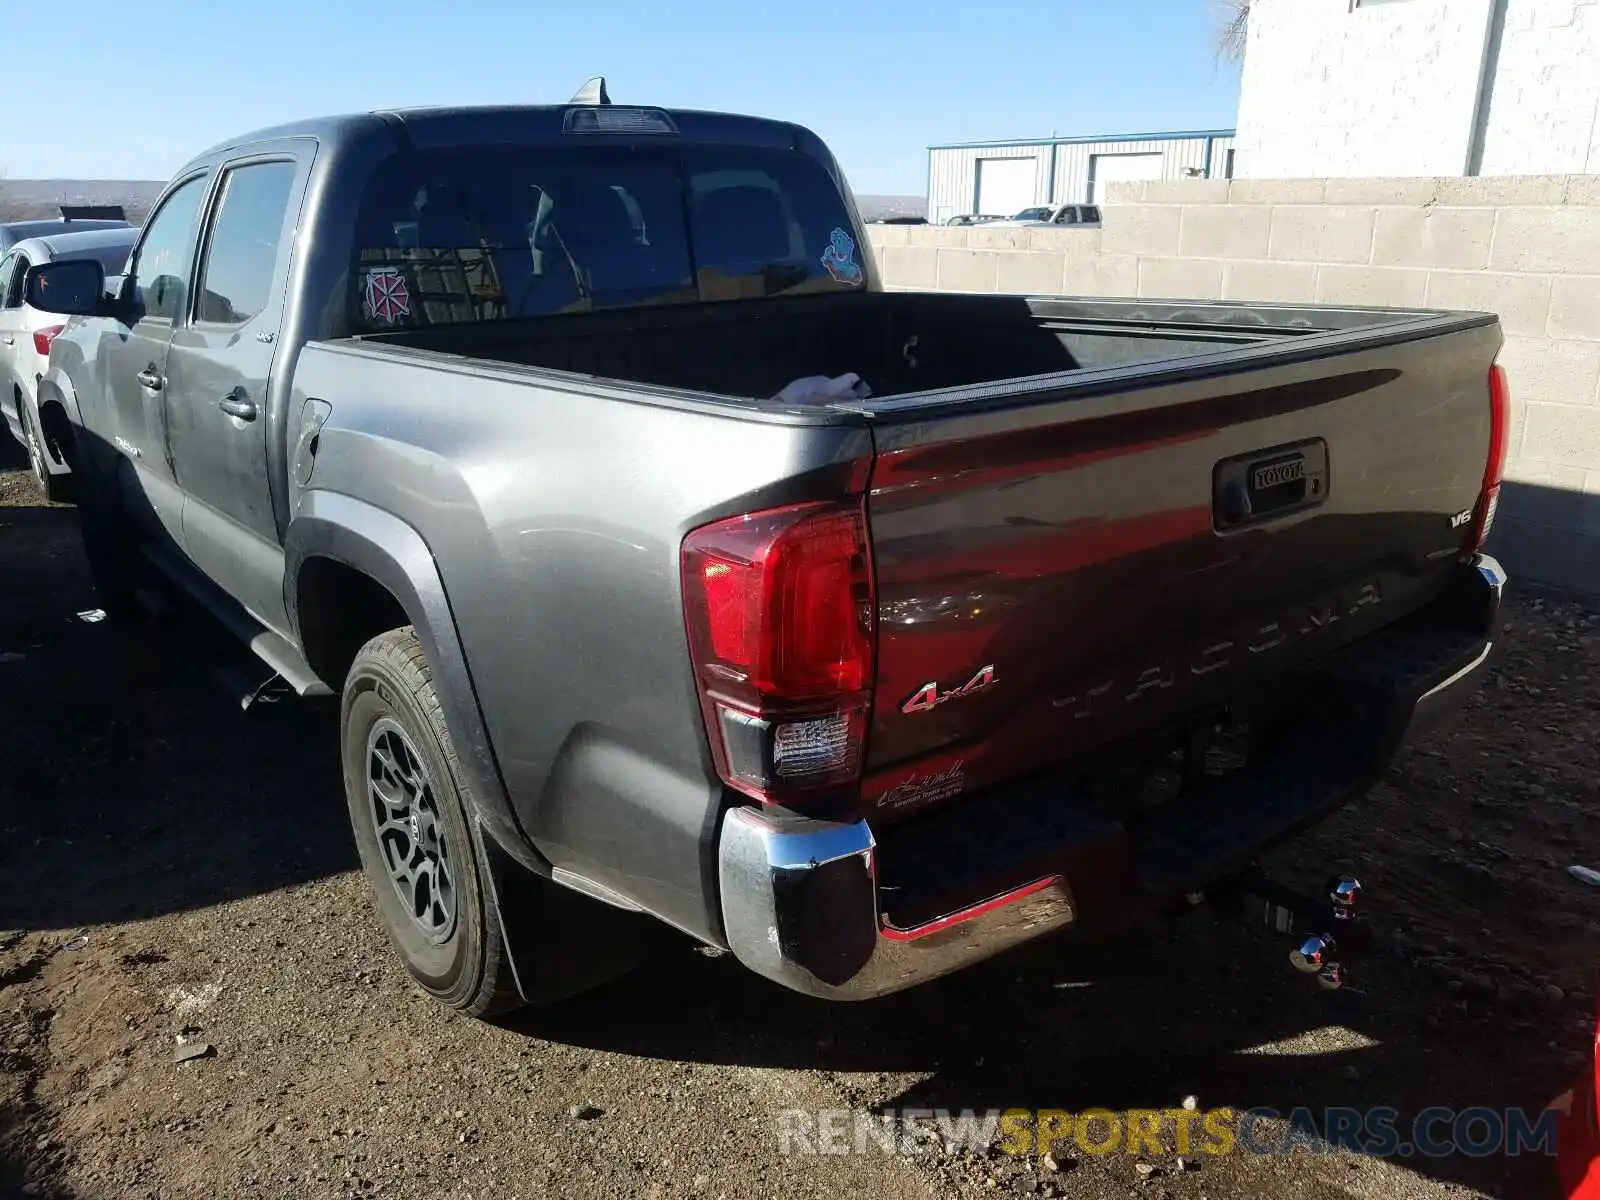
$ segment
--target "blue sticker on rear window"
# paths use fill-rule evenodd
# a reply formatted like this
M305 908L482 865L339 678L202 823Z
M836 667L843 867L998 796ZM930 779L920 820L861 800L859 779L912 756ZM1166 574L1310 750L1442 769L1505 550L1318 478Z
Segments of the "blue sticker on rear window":
M856 244L847 231L842 228L835 228L830 235L830 240L821 257L822 264L836 282L858 287L863 281L863 272L861 267L854 259Z

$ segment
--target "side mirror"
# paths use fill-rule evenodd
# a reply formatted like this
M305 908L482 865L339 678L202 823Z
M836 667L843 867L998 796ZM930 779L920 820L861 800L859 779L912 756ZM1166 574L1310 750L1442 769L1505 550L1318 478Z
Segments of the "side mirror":
M98 261L91 259L77 259L45 264L29 269L24 284L25 303L43 312L62 315L95 315L106 311L104 269Z

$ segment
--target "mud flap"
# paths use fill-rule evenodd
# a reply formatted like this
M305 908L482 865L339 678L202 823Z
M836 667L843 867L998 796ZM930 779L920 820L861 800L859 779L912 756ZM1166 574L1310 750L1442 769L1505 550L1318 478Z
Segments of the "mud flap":
M671 931L650 915L615 908L556 884L513 859L480 824L477 834L490 889L489 901L496 906L518 992L525 1002L536 1007L556 1002L627 975L671 939Z

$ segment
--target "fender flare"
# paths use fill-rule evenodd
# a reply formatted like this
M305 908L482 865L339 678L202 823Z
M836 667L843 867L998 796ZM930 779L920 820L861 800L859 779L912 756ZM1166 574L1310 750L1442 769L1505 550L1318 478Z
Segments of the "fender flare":
M47 404L59 405L71 430L73 447L78 453L69 458L65 448L62 456L70 470L76 475L82 471L79 462L71 461L85 450L85 438L81 436L85 429L82 420L76 390L69 375L61 368L50 368L39 380L34 390L32 415L39 422L38 427L42 432L51 432L45 428L44 411ZM22 402L27 403L27 396L24 390Z
M68 373L58 367L47 369L37 386L35 399L36 405L42 405L46 399L45 394L47 390L51 393L51 399L60 402L73 426L82 428L81 414L78 403L76 390Z
M430 548L417 530L392 514L347 494L317 488L303 492L285 536L285 606L299 638L298 581L306 559L321 557L336 561L375 580L397 599L423 645L448 726L456 743L458 758L470 784L477 826L520 865L548 877L551 869L536 852L515 816L492 746L443 581Z

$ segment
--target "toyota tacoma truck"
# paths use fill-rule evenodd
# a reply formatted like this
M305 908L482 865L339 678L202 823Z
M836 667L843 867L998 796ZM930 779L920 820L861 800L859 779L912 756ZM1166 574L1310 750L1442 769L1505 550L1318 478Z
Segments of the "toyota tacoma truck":
M824 999L857 1000L912 986L1057 930L1092 934L1165 913L1244 876L1262 852L1370 788L1407 734L1461 702L1491 663L1504 575L1482 548L1494 514L1509 423L1493 313L892 291L882 285L845 177L818 137L786 121L614 104L593 87L566 105L387 111L293 124L241 137L196 156L167 186L118 281L92 261L46 264L29 275L29 303L75 317L55 340L38 400L50 427L69 431L85 547L102 606L119 615L162 582L180 585L248 643L280 688L340 698L344 794L378 913L413 979L443 1004L478 1015L570 995L632 968L663 926L679 930L777 983Z

